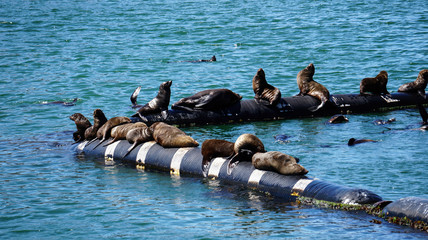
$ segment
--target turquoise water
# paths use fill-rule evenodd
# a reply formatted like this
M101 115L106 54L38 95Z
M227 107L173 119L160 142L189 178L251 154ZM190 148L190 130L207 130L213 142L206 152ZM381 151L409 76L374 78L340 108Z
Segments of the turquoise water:
M272 198L254 190L221 182L189 177L176 178L164 173L141 171L122 165L106 165L98 160L77 156L69 150L75 125L67 116L79 111L90 118L95 108L102 108L108 117L132 115L129 96L137 86L143 85L138 101L143 104L154 97L161 82L173 80L171 103L200 90L211 88L228 88L250 99L254 96L250 82L259 67L264 69L269 83L280 88L284 97L298 93L295 77L300 70L312 61L316 68L315 79L327 87L331 93L358 93L360 80L365 77L372 77L382 70L389 72L388 89L393 92L404 82L413 81L420 70L428 68L428 1L278 1L126 1L18 1L0 1L0 96L3 103L0 107L0 197L0 238L5 239L35 239L184 238L201 239L285 237L307 239L329 239L335 237L379 239L427 238L426 233L384 222L380 225L369 222L374 218L365 214L300 206ZM281 151L300 158L301 162L309 171L309 176L336 183L371 190L389 201L408 196L428 198L427 179L428 164L426 146L428 133L409 129L419 127L421 119L417 110L410 109L383 113L349 115L350 123L335 125L325 125L326 118L304 119L187 128L183 129L201 143L206 139L215 138L233 141L242 133L254 133L265 143L266 149ZM375 139L380 142L349 147L345 144L350 137ZM51 101L70 101L76 97L80 98L74 107L42 104ZM372 120L393 118L398 121L388 126L375 126ZM216 54L217 63L189 63L184 60L208 59ZM276 143L273 137L278 134L290 135L289 143Z

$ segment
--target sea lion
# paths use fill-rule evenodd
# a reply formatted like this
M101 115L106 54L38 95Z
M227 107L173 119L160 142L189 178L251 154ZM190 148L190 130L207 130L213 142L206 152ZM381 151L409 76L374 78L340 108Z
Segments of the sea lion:
M241 100L242 96L239 95L230 90L226 89L211 89L209 90L205 90L197 93L192 96L181 99L172 105L171 109L177 109L190 111L197 110L209 110L213 111L225 108Z
M286 175L304 175L308 173L308 171L302 165L298 164L298 159L286 154L276 151L269 151L271 152L259 153L255 153L252 157L252 162L253 166L257 169L270 171L274 171L281 174Z
M75 142L76 143L85 140L85 133L86 129L92 126L92 124L90 122L83 114L79 113L75 113L70 116L69 117L70 120L74 121L75 125L76 125L77 131L73 133L73 138Z
M181 130L174 126L161 122L156 122L149 127L155 141L163 147L166 148L171 148L192 147L196 147L200 144L191 137L187 135Z
M97 132L97 138L95 139L100 139L100 142L92 149L94 149L97 147L109 138L110 138L111 134L111 130L116 126L121 125L126 123L130 123L132 121L127 117L114 117L110 119L101 127L99 129ZM91 140L90 144L92 142Z
M143 106L138 104L137 103L137 98L140 92L141 88L141 86L138 86L134 91L131 96L130 99L130 100L132 104L132 108L140 108Z
M392 119L384 120L378 119L373 121L374 124L377 125L385 125L396 121L396 118L390 118Z
M398 92L416 93L423 97L425 100L426 96L425 93L425 89L427 85L428 81L428 69L424 69L419 72L417 79L413 82L406 83L400 86L398 90Z
M348 142L348 146L354 146L352 145L368 142L377 142L377 141L369 139L358 139L358 140L354 138L350 138Z
M231 173L233 168L241 161L252 161L252 157L255 153L260 152L266 152L264 146L262 142L259 138L252 134L241 134L237 139L234 144L234 154L230 159L229 164L228 162L227 172L230 176Z
M54 104L66 106L74 106L78 99L79 98L74 98L71 102L61 101L44 102L43 102L40 104L47 105Z
M97 136L97 132L100 127L107 122L107 119L101 109L95 109L93 113L94 124L90 127L86 129L85 134L85 139L88 140L92 140L96 138Z
M289 139L289 136L282 134L278 134L274 136L274 140L275 138L276 142L281 143L286 143L291 142L287 139Z
M309 95L316 98L321 101L321 104L316 107L312 107L307 110L314 112L323 107L329 100L330 95L328 90L321 84L313 80L313 76L315 72L315 70L314 66L311 62L307 67L299 72L296 79L297 79L297 84L299 88L300 92L296 95L299 96Z
M334 124L348 122L349 120L346 116L339 114L337 114L333 116L328 120L329 125L330 124Z
M275 106L280 102L281 98L281 93L279 89L267 83L265 76L265 74L262 68L260 68L257 72L252 81L253 90L255 94L254 98L258 101L266 102L267 101L269 106Z
M125 140L126 138L127 133L131 130L136 128L143 127L147 128L147 126L145 123L141 122L137 122L135 123L127 123L116 126L111 129L111 133L110 134L113 139L108 142L108 143L103 146L105 146L109 145L119 140Z
M151 131L149 127L145 126L141 126L131 129L126 135L126 139L132 146L128 148L127 153L123 156L122 160L123 159L136 147L140 144L148 141L153 140L152 132Z
M212 139L208 139L210 140L205 140L202 144L201 151L203 158L202 165L202 169L205 170L208 166L210 161L215 158L218 157L230 157L234 155L234 144L235 143L224 140Z
M374 95L387 94L391 94L387 91L388 73L385 71L380 71L380 72L376 77L372 78L364 78L360 83L360 94L363 95Z
M157 96L138 110L136 114L132 115L132 117L140 117L142 120L147 121L147 119L142 115L148 114L157 113L161 112L162 115L165 119L167 117L167 113L168 107L170 100L171 91L170 86L171 88L172 81L166 81L168 82L164 82L160 85L159 90Z

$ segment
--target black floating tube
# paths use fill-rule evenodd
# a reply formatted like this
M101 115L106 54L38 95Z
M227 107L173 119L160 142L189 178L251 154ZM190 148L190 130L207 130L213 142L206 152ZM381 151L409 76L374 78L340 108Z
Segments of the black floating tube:
M426 199L415 197L407 197L398 200L389 204L383 209L382 213L387 217L396 217L403 218L405 217L413 221L422 221L428 224L428 199Z
M150 169L155 169L169 172L175 175L189 175L212 178L238 183L258 188L260 190L289 201L296 201L296 197L300 196L337 203L352 204L373 204L383 199L381 197L367 190L346 187L303 176L282 175L274 172L255 169L250 162L240 162L233 170L231 174L227 174L227 167L228 161L224 158L216 158L212 160L205 172L202 168L202 156L200 148L164 148L153 141L138 145L130 154L123 158L131 144L124 140L118 141L105 147L101 145L94 149L93 148L100 141L97 140L90 144L86 141L77 145L76 150L92 156L104 157L108 160L120 160Z
M315 113L307 110L320 104L320 101L310 96L288 97L282 98L280 102L275 106L268 106L258 102L254 99L248 100L242 100L227 108L216 111L204 111L196 110L191 112L182 110L169 110L166 119L160 114L145 115L145 122L149 124L160 121L170 124L182 126L198 125L241 122L286 119L311 117L320 116L329 116L337 114L361 113L392 110L404 108L415 108L417 101L422 101L423 106L428 104L428 98L422 99L416 95L397 92L390 95L373 95L343 94L331 95L329 103ZM137 117L130 118L134 121L144 121Z

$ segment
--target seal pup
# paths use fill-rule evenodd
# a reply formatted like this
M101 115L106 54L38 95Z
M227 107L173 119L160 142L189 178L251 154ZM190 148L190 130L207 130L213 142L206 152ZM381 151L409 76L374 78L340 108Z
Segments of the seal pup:
M205 173L211 160L217 157L225 157L229 158L233 156L234 154L234 143L225 140L211 139L210 139L203 141L201 149L201 153L203 157L202 166L203 172Z
M153 140L152 132L151 132L149 127L145 126L141 126L131 129L126 135L126 139L131 145L132 143L131 147L128 148L127 153L121 158L124 159L129 153L133 152L131 151L140 144L148 141Z
M308 171L302 165L298 164L298 159L286 154L282 153L278 151L269 151L271 152L259 153L255 153L252 157L252 162L253 166L257 169L269 171L273 171L285 175L304 175L308 173Z
M138 110L136 114L132 115L132 117L140 117L143 121L147 121L147 119L142 115L156 113L162 112L161 113L164 119L165 118L167 117L167 113L168 107L170 100L171 91L170 86L171 88L172 81L166 81L168 82L164 82L160 85L158 93L156 97L154 98L148 103L143 106Z
M349 120L346 116L339 114L337 114L333 116L328 120L329 125L330 124L335 124L349 122Z
M296 95L299 96L309 95L316 98L322 102L316 107L311 107L307 110L314 112L318 110L324 106L329 100L330 95L328 90L321 84L313 80L313 76L315 72L315 68L313 64L311 62L306 68L300 71L297 75L297 84L299 88L300 92Z
M92 149L94 149L97 147L109 138L110 138L111 134L111 130L116 126L121 125L127 123L131 123L131 120L127 117L114 117L110 119L101 127L99 129L97 132L97 138L95 139L100 139L100 142Z
M265 76L265 74L262 68L260 68L257 72L252 81L253 90L255 94L255 99L260 102L268 102L268 104L266 105L275 106L280 102L281 98L281 93L279 89L267 83Z
M423 97L425 100L426 96L425 93L425 89L427 85L428 81L428 69L424 69L419 72L417 79L413 82L406 83L400 86L398 90L398 92L416 93Z
M147 129L147 125L145 123L141 122L138 122L134 123L127 123L123 124L113 127L110 134L113 139L111 140L106 144L103 146L107 146L119 140L125 140L126 138L127 133L131 130L135 128L142 127L146 127Z
M358 140L354 138L350 138L348 142L348 146L354 146L352 145L368 142L377 142L377 141L369 139L358 139Z
M252 134L241 134L237 139L234 144L234 154L230 159L227 168L227 174L229 174L230 175L234 167L241 161L247 161L251 162L252 161L252 157L255 153L260 152L266 152L264 146L262 142L259 138Z
M77 143L84 140L85 140L85 133L86 129L92 126L92 124L90 122L83 114L79 113L75 113L70 116L69 117L70 120L74 121L75 125L76 125L77 131L73 133L73 138L76 144Z
M138 104L137 103L137 98L140 92L141 88L141 86L138 86L134 91L131 96L130 99L130 100L132 104L132 108L140 108L143 106Z
M239 95L228 89L208 89L210 90L205 90L197 93L189 97L183 98L178 101L172 105L171 109L177 109L190 111L199 110L211 110L211 111L225 108L241 100L242 96Z
M156 142L160 145L165 148L171 148L192 147L196 147L200 144L191 137L187 135L181 130L174 126L161 122L155 122L149 127L153 137Z
M88 140L92 140L96 138L97 136L97 132L100 127L107 122L107 119L101 109L95 109L93 113L94 124L90 127L86 129L85 134L85 139Z
M380 71L380 72L376 77L372 78L365 78L361 80L360 85L360 95L374 95L387 94L391 94L387 91L388 73L385 71Z

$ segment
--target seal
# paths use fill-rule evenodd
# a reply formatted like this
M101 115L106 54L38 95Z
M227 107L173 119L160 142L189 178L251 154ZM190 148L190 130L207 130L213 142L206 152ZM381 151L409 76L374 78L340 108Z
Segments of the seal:
M265 76L265 73L261 67L257 72L252 81L253 90L255 94L255 99L260 102L265 102L269 103L266 105L274 106L278 104L280 102L281 98L281 93L279 89L267 83Z
M313 64L311 62L306 68L300 71L297 75L297 84L299 88L300 92L296 95L299 96L309 95L316 98L322 102L316 107L312 107L307 110L314 112L318 110L324 106L329 100L330 96L329 91L321 84L313 80L313 76L315 72L315 68Z
M349 122L349 120L346 116L339 114L337 114L333 116L328 120L329 125L330 124L335 124Z
M227 173L230 175L234 167L241 161L247 161L251 162L252 161L252 157L255 153L260 152L266 152L264 146L262 142L259 138L252 134L241 134L237 139L234 144L234 154L230 159L227 169Z
M120 125L116 126L111 130L111 134L110 134L113 139L108 142L108 143L103 146L105 146L109 145L119 140L125 140L126 138L127 133L131 130L136 128L143 127L147 128L147 126L145 123L141 122L138 122L134 123L127 123Z
M205 90L197 93L192 96L181 99L172 105L171 109L176 109L189 111L200 110L206 110L213 111L225 108L230 106L235 103L240 101L243 97L228 89L208 89L210 90Z
M269 151L271 152L259 153L255 153L252 157L252 163L255 168L260 170L273 171L285 175L304 175L308 173L308 171L302 165L298 164L298 159L286 154L282 153L278 151Z
M358 139L358 140L354 138L350 138L348 142L348 146L354 146L352 145L368 142L377 142L377 141L369 139Z
M171 91L170 86L171 88L172 81L166 81L168 82L164 82L160 85L158 93L156 97L154 98L148 103L143 106L138 110L136 114L132 115L132 117L140 117L143 121L147 121L147 119L142 115L149 114L158 113L160 112L165 119L167 117L167 113L168 107L170 101Z
M385 125L396 121L396 118L390 118L392 119L385 120L377 119L372 122L376 125Z
M92 140L96 138L98 129L107 122L107 119L101 109L95 109L93 113L94 124L90 127L86 129L85 134L85 139L88 140Z
M365 78L361 80L360 85L360 94L363 95L374 95L387 94L391 94L387 91L388 73L385 71L380 71L380 72L376 77L372 78Z
M138 104L137 103L137 98L140 92L141 88L141 86L138 86L134 91L131 96L130 99L130 100L132 104L132 108L140 108L143 106Z
M69 117L70 120L74 121L75 125L76 125L77 131L73 133L73 138L76 144L77 143L84 140L85 140L85 133L86 129L92 126L92 124L90 122L83 114L79 113L75 113L70 116Z
M116 126L121 125L126 123L130 123L132 121L127 117L114 117L110 119L101 127L99 129L97 132L97 138L93 140L100 139L100 142L92 149L94 149L97 147L109 138L110 138L111 134L111 130ZM93 141L89 142L90 143Z
M66 106L74 106L77 101L78 100L79 100L78 98L74 98L71 102L61 101L44 102L43 102L40 104L47 105L54 104Z
M425 93L425 89L427 85L428 81L428 69L424 69L419 72L417 79L413 82L406 83L400 86L398 90L398 92L415 93L419 94L421 96L425 99L426 97Z
M202 166L203 172L205 173L211 160L217 157L225 157L229 158L233 156L234 154L234 144L235 143L224 140L214 139L208 139L203 142L202 145L201 149L201 153L203 157Z
M145 126L142 126L131 129L126 135L126 140L131 144L133 144L128 149L126 154L124 155L122 159L124 159L128 154L132 152L132 150L140 144L148 141L153 140L152 132L151 132L149 127Z
M153 137L156 142L160 145L165 148L171 148L192 147L196 147L200 144L191 137L187 135L181 130L174 126L161 122L155 122L149 127Z

